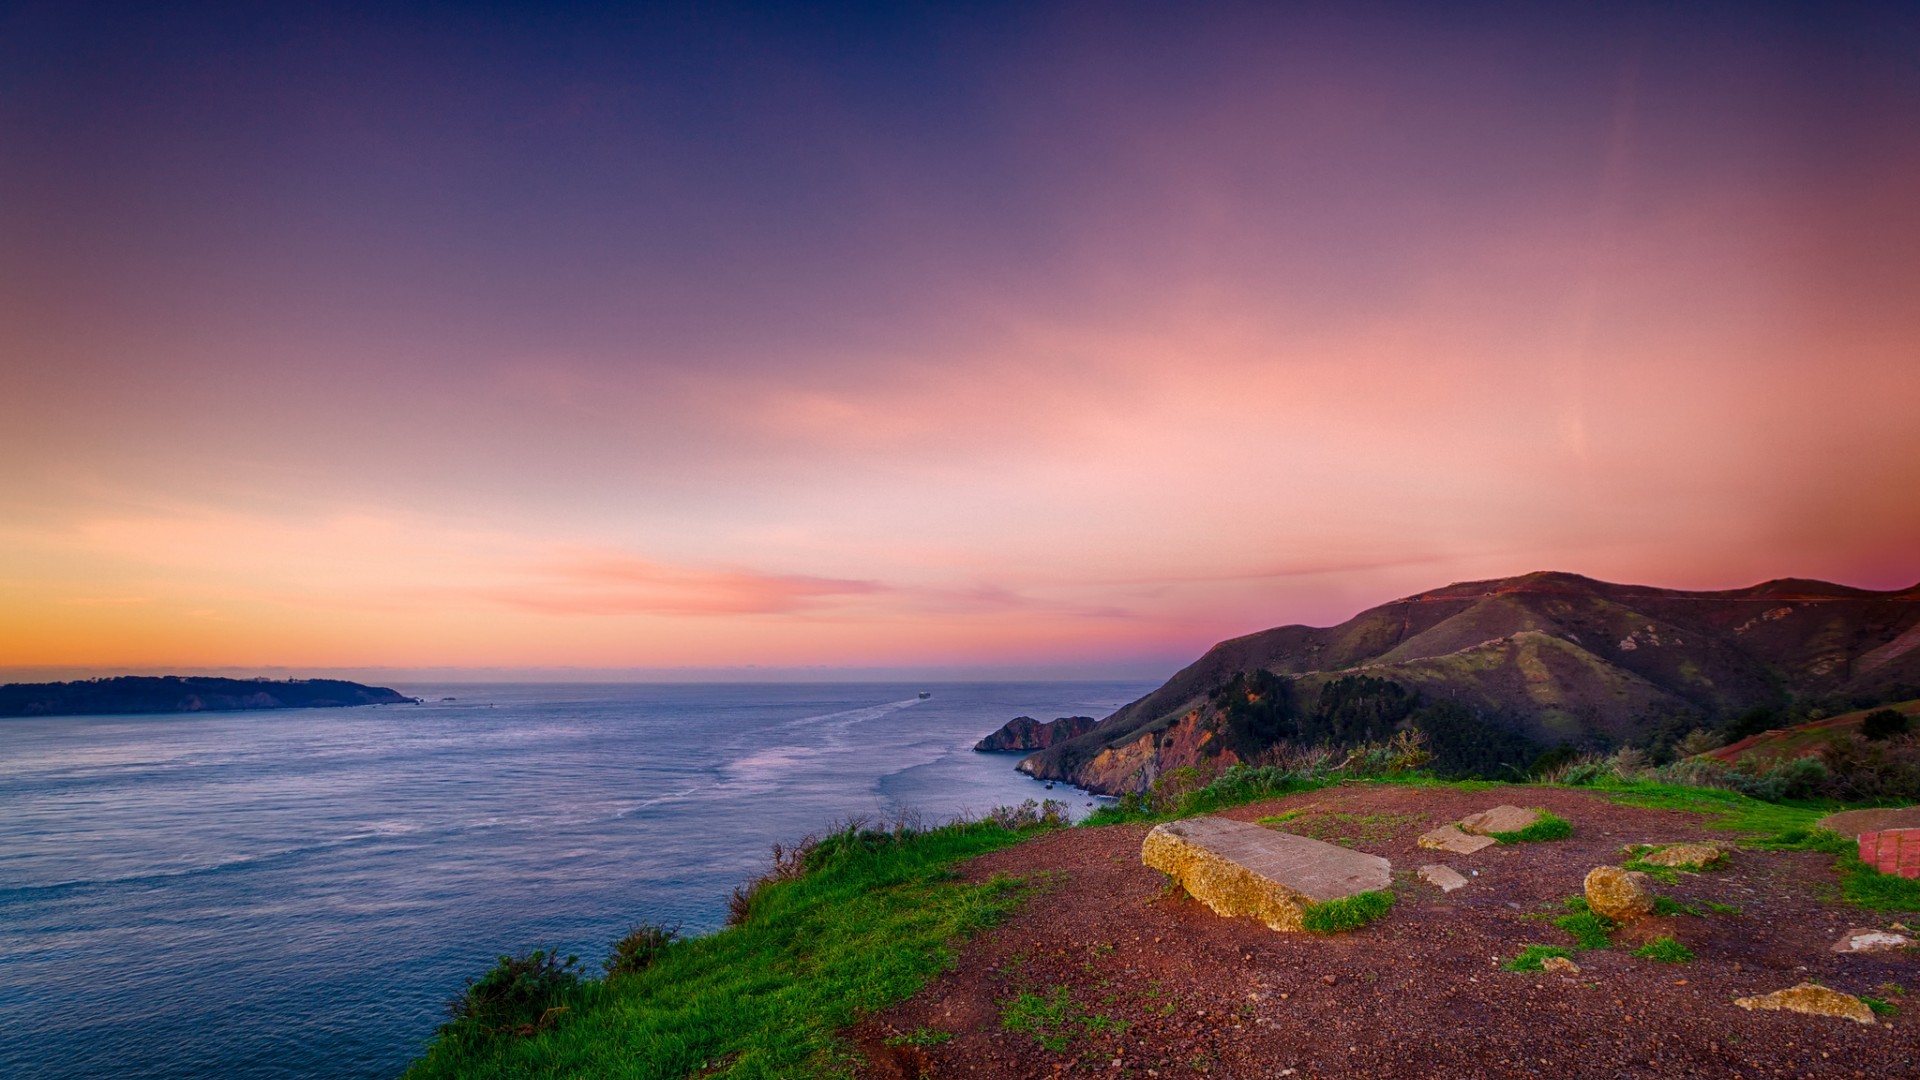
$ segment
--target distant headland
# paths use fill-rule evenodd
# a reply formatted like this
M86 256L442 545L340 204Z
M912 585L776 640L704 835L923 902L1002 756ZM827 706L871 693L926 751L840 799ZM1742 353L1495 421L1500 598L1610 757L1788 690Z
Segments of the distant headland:
M170 676L129 676L48 683L17 683L0 686L0 717L141 714L341 707L378 704L415 703L419 700L390 689L331 679L276 680Z

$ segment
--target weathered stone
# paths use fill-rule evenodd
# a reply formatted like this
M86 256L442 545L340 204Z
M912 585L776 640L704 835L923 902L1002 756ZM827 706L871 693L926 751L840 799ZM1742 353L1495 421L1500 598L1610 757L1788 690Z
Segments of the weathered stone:
M1650 879L1646 874L1610 866L1602 866L1591 870L1584 880L1584 891L1589 907L1596 913L1621 922L1627 922L1650 913L1653 908L1653 895L1648 886Z
M1920 828L1920 806L1898 808L1854 810L1829 815L1817 822L1817 827L1831 830L1843 836L1856 837L1863 833L1905 828Z
M1545 971L1567 974L1578 974L1581 970L1577 964L1569 958L1560 956L1548 956L1542 962L1542 966Z
M1749 1010L1781 1010L1813 1015L1843 1018L1867 1025L1874 1025L1876 1021L1870 1008L1857 997L1811 983L1803 982L1793 987L1764 995L1736 999L1736 1005Z
M1538 822L1541 816L1539 811L1507 805L1503 805L1472 815L1460 821L1457 826L1467 833L1479 835L1519 832Z
M1203 817L1160 824L1150 831L1142 847L1142 862L1172 876L1193 896L1221 916L1252 916L1276 931L1299 930L1306 906L1389 887L1391 866L1384 858L1222 817Z
M1909 948L1916 944L1914 939L1902 933L1868 928L1849 929L1833 947L1833 951L1842 953L1881 952Z
M1457 872L1443 865L1431 864L1419 867L1418 874L1419 879L1439 888L1444 892L1451 892L1468 884L1467 879Z
M1727 850L1714 845L1687 843L1669 845L1639 857L1639 861L1652 865L1682 868L1695 868L1707 866L1727 857Z
M1447 851L1458 854L1471 854L1496 843L1491 837L1472 835L1462 831L1457 825L1447 824L1418 837L1418 845L1423 848Z

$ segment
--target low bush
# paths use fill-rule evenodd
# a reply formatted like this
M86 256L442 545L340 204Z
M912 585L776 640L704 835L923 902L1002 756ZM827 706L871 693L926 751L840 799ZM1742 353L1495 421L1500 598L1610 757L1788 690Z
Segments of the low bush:
M1359 893L1354 895L1325 902L1309 904L1303 912L1302 924L1305 929L1315 933L1328 934L1357 929L1385 915L1392 907L1395 897L1389 889Z
M450 1021L442 1029L443 1034L458 1033L484 1039L502 1035L530 1035L548 1028L568 1009L567 998L580 984L577 955L560 959L556 952L536 949L516 957L500 955L495 966L483 975L468 982L463 992L446 1003Z
M614 943L612 954L603 961L603 967L609 978L638 973L647 969L671 945L680 938L680 926L649 923L638 925Z

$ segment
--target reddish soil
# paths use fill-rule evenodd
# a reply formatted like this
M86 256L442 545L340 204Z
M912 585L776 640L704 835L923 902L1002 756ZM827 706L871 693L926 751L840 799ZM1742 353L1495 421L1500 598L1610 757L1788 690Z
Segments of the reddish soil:
M1579 975L1500 970L1525 944L1572 945L1550 921L1595 865L1619 862L1628 843L1726 839L1695 815L1618 806L1592 793L1526 787L1479 792L1356 785L1268 801L1227 812L1244 821L1301 809L1285 826L1390 858L1399 898L1389 915L1364 929L1330 937L1273 932L1248 918L1219 918L1138 861L1145 825L1061 831L966 864L966 877L1044 875L1050 884L1004 923L963 947L957 966L921 993L854 1030L871 1077L954 1076L1482 1077L1767 1076L1898 1077L1920 1075L1920 959L1908 953L1840 955L1830 949L1848 927L1888 927L1894 917L1843 904L1829 855L1740 850L1726 869L1686 875L1657 891L1704 910L1711 901L1741 912L1649 918L1621 928L1611 949L1574 952ZM1427 829L1503 802L1550 809L1575 823L1572 840L1491 848L1467 857L1419 849L1414 840ZM1901 1004L1901 1013L1872 1028L1835 1018L1740 1010L1732 999L1784 988L1805 980ZM1003 1004L1025 993L1052 995L1065 986L1083 1023L1070 1025L1064 1050L1048 1050L1031 1033L1003 1029ZM1466 887L1447 895L1414 879L1413 870L1429 862L1477 873ZM1669 934L1696 953L1693 963L1669 964L1631 956L1633 947ZM1376 816L1372 824L1329 818L1335 813ZM915 1031L933 1045L899 1045Z

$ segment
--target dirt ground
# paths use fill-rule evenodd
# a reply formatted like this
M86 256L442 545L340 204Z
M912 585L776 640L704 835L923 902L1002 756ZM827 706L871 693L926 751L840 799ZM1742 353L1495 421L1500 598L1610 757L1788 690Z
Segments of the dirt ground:
M964 865L966 877L1043 874L1049 886L1000 926L965 945L955 968L921 993L853 1031L872 1078L1085 1076L1350 1077L1920 1076L1920 957L1907 953L1837 955L1831 947L1850 927L1887 927L1900 916L1843 904L1829 855L1739 850L1725 869L1689 874L1656 890L1707 914L1646 918L1620 929L1610 949L1576 951L1577 975L1501 970L1527 944L1573 945L1552 921L1592 867L1621 861L1623 844L1726 839L1693 814L1618 806L1590 792L1519 788L1478 792L1354 785L1266 801L1226 812L1242 821L1300 811L1281 826L1386 857L1392 862L1398 901L1385 919L1332 937L1274 932L1248 918L1219 918L1138 860L1146 825L1060 831ZM1417 848L1421 832L1501 803L1548 808L1574 823L1573 839L1493 848L1466 857ZM1837 1018L1742 1010L1732 1000L1808 981L1892 1002L1900 1011L1872 1028ZM1695 952L1692 963L1664 963L1632 956L1633 948L1664 934ZM1451 895L1415 880L1414 870L1433 862L1472 876ZM1040 1029L1059 1050L1003 1023L1024 993L1026 1012L1059 1020Z

